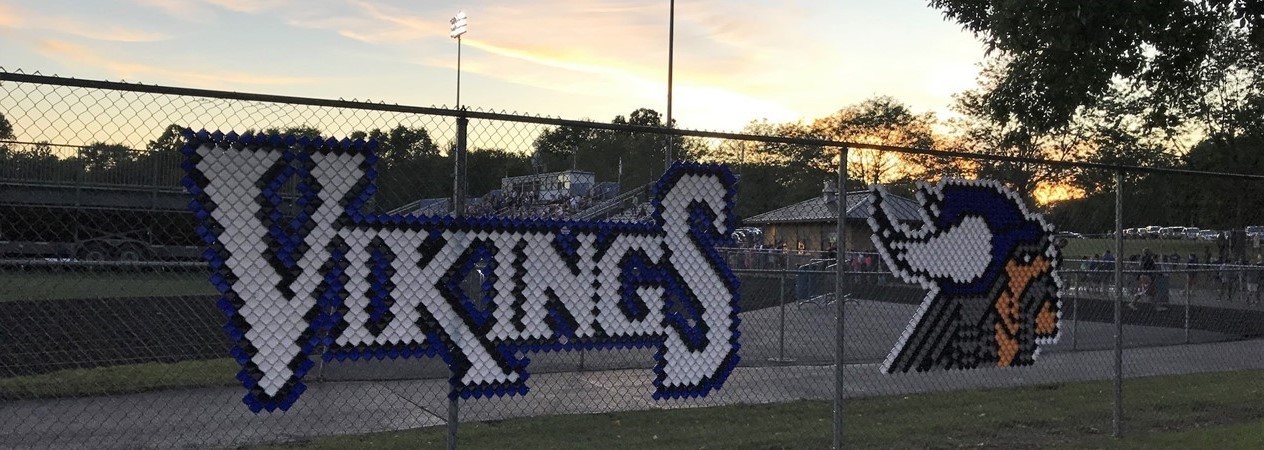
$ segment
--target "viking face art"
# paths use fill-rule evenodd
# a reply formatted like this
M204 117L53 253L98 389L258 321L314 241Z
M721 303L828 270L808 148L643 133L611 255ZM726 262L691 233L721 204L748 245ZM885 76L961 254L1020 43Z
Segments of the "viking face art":
M933 185L919 184L917 193L923 222L919 228L894 221L885 201L889 194L881 187L872 188L870 224L873 243L892 274L910 283L918 283L929 291L881 368L883 373L977 368L987 366L1031 366L1043 345L1055 343L1059 335L1061 281L1056 272L1062 258L1053 240L1053 229L1040 215L1029 212L1017 194L994 181L945 180Z
M375 192L376 142L308 139L282 135L243 135L186 131L185 186L191 193L215 287L223 294L219 306L229 319L225 328L235 344L231 354L243 367L238 377L249 392L243 400L254 411L288 409L305 389L302 379L318 357L326 360L440 357L451 370L452 399L526 394L528 352L645 347L656 348L654 398L700 397L720 387L738 362L738 281L714 247L731 239L736 178L722 166L676 163L654 187L652 223L595 222L525 219L377 214L366 212ZM467 279L482 279L474 295L462 286Z

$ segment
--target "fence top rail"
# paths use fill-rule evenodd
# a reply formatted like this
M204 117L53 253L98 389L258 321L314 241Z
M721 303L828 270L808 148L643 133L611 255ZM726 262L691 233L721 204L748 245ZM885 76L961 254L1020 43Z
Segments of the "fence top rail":
M618 131L750 141L766 143L864 149L930 156L1032 164L1123 172L1156 173L1233 178L1247 180L1264 180L1264 174L1231 173L1168 168L1110 164L1081 161L1062 161L1016 156L988 154L807 138L797 138L736 133L596 122L498 112L432 107L425 107L352 100L328 99L141 84L10 72L0 67L0 81L133 92L287 104L420 114L562 126Z

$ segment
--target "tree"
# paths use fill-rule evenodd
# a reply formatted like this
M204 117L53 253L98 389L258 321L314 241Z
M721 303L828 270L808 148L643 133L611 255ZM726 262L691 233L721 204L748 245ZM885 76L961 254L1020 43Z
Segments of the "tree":
M15 138L15 135L13 126L5 116L3 113L0 113L0 139L7 140L11 140Z
M839 148L810 144L791 144L744 141L719 148L720 153L710 156L716 160L737 163L740 176L739 189L742 196L738 206L740 215L757 214L820 195L823 181L836 179ZM932 113L917 114L905 105L891 97L879 96L843 108L835 113L808 123L771 123L765 120L750 122L742 132L755 135L927 148L934 148L937 140L933 129L937 119ZM864 189L869 183L897 184L897 191L907 191L913 179L932 178L949 174L950 165L933 158L864 149L850 149L848 166L850 183L844 190Z
M452 183L452 168L449 160L440 155L439 149L425 128L411 128L401 124L388 130L374 129L367 132L358 131L351 134L351 139L365 138L377 140L380 159L378 167L379 202L389 210L401 204L423 198L443 197L450 194Z
M14 139L13 128L13 124L9 124L9 119L4 117L4 113L0 113L0 139ZM9 143L0 143L0 162L3 162L12 157L9 153Z
M472 196L481 196L493 190L501 188L501 179L505 177L525 174L530 172L530 162L528 156L496 148L487 148L470 151L467 160L469 167L478 169L469 171L469 191Z
M1121 89L1139 94L1151 126L1172 128L1188 118L1207 119L1198 115L1206 98L1226 84L1242 84L1244 73L1255 87L1241 98L1258 97L1261 65L1250 65L1264 49L1264 0L1209 0L1103 1L1090 4L1073 0L1018 2L999 0L931 0L929 4L982 39L998 64L995 82L980 100L992 122L1016 122L1036 135L1068 126L1082 108L1095 108L1101 99ZM1246 54L1223 51L1228 46Z
M626 118L621 115L617 116L611 123L618 124L626 124L653 127L663 127L663 123L661 115L657 111L646 108L639 108L635 110Z
M1191 198L1189 202L1197 204L1197 208L1185 208L1201 215L1207 223L1204 227L1231 228L1264 223L1264 185L1255 181L1215 177L1199 177L1198 179L1180 183ZM1264 173L1264 133L1243 136L1230 142L1209 139L1194 147L1185 157L1186 168L1211 172Z
M0 170L4 172L5 176L20 179L68 182L75 179L78 171L77 164L59 159L51 146L46 142L36 142L38 143L17 145L8 149L7 161L3 161L4 165ZM0 150L6 150L5 146L0 145Z
M914 114L907 106L891 97L877 96L846 107L829 116L815 120L811 126L811 136L826 140L920 148L933 148L935 144L932 127L937 120L932 113ZM919 174L918 161L909 155L865 149L850 149L849 153L848 168L850 175L866 184L873 184L889 182ZM822 169L829 169L837 164L837 148L829 151L807 155L803 163L810 164Z
M939 146L946 149L988 155L1017 157L1058 161L1085 161L1109 164L1169 167L1177 163L1174 154L1181 143L1178 135L1147 124L1137 95L1118 91L1101 98L1095 108L1082 108L1068 124L1053 130L1041 131L1014 120L996 121L989 108L988 98L1000 81L997 63L989 63L982 71L979 88L957 94L954 109L961 117L950 121L951 137ZM966 171L977 177L1001 180L1032 200L1042 200L1034 195L1040 188L1091 193L1114 190L1114 173L1109 171L1073 169L1049 165L1007 161L971 162L965 165ZM1129 174L1130 181L1134 181L1139 174Z
M323 138L323 132L319 129L313 126L307 125L301 125L297 126L291 126L283 128L269 128L264 130L264 134L288 134L296 137L319 138ZM243 134L249 133L250 129L242 133Z
M574 167L593 172L598 181L620 181L624 187L634 187L656 181L662 173L665 155L664 150L668 141L666 134L651 132L613 131L578 127L560 126L545 131L534 140L536 164L543 171L560 171ZM614 124L663 128L664 124L659 113L651 109L639 108L627 116L618 115L610 122ZM696 138L677 138L672 140L675 155L680 159L690 159L696 157L706 147Z
M385 132L375 128L362 136L378 141L378 154L382 159L385 167L411 160L427 157L435 157L439 155L439 148L434 142L425 128L412 128L403 125L399 125ZM353 132L352 138L363 137Z
M812 145L754 142L742 142L737 150L740 164L738 215L751 216L795 203L819 194L824 180L834 178L835 170L822 163L826 149ZM779 124L762 120L749 123L742 131L746 134L795 138L811 138L811 129L806 125L796 122Z
M14 132L12 124L8 120L3 113L0 113L0 140L10 140L14 138ZM3 162L11 157L9 148L7 143L0 143L0 162Z
M158 137L148 142L145 149L151 152L178 152L183 146L185 142L182 132L186 127L182 125L174 124L169 124Z
M109 144L102 142L96 142L80 149L79 156L83 161L85 171L92 173L100 173L117 168L135 158L135 151L123 145L117 144Z
M578 164L577 157L581 152L580 148L585 147L583 152L588 153L592 151L591 147L597 140L597 130L585 127L561 126L542 133L534 140L533 145L535 152L532 156L532 163L541 168L542 172L553 169L569 168Z

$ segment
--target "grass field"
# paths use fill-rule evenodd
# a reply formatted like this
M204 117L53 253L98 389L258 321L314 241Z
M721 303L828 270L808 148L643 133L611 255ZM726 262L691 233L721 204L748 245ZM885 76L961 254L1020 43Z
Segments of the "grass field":
M177 388L238 385L235 375L240 368L231 358L170 363L148 363L84 369L64 370L45 374L5 378L0 378L0 399L10 400L73 397L142 392Z
M1219 255L1216 243L1211 241L1153 239L1124 239L1123 244L1124 255L1140 255L1145 248L1150 248L1154 253L1164 255L1177 254L1181 256L1183 261L1192 253L1202 260L1208 250L1214 256ZM1109 249L1113 254L1115 247L1114 239L1092 238L1086 239L1067 239L1067 246L1062 249L1063 258L1076 259L1089 258L1096 254L1100 255Z
M204 271L179 271L165 272L145 270L139 271L52 270L45 268L19 270L11 268L0 269L0 279L5 280L0 285L0 301L95 298L140 297L202 295L217 294Z
M863 448L1031 447L1074 448L1264 448L1264 371L1255 370L1130 379L1125 381L1125 440L1111 438L1111 383L1106 381L853 399L846 402L844 427L848 446ZM461 447L510 449L567 448L827 448L831 441L831 405L823 400L786 403L529 418L462 424L460 432ZM44 375L0 379L0 399L12 400L128 393L178 388L235 385L236 363L227 359L166 364L148 364L64 371ZM397 432L339 436L259 448L269 449L414 448L440 448L446 443L444 426Z
M859 448L1044 447L1061 448L1190 448L1247 449L1264 448L1264 371L1242 371L1125 380L1125 439L1111 438L1111 383L1104 381L1003 389L938 393L848 400L844 409L844 431L847 446ZM823 401L803 401L791 403L531 418L460 425L460 447L510 449L570 448L828 448L831 443L831 404ZM261 448L300 448L321 449L368 448L392 449L441 448L446 444L444 426L407 431L335 437Z

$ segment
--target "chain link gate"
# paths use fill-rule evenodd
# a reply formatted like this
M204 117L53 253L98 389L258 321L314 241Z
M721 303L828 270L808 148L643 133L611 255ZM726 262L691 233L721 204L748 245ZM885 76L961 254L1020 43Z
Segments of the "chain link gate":
M946 261L893 273L895 241L874 240L876 211L911 240L927 214L942 210L953 184L881 193L857 188L844 171L799 204L766 206L743 215L732 242L715 252L736 279L741 356L722 386L705 396L655 400L655 346L566 346L567 352L515 352L531 364L528 394L451 400L453 377L442 354L403 359L393 354L322 357L352 348L317 335L301 362L305 391L286 411L256 414L243 400L240 347L225 330L222 281L206 261L205 225L181 182L187 172L187 130L234 131L237 137L285 134L337 155L343 138L376 141L375 191L355 205L364 217L464 216L470 220L577 220L619 224L617 230L636 230L653 220L667 132L675 154L730 164L740 209L744 192L768 188L773 182L744 156L776 145L834 153L918 155L907 149L810 140L573 121L519 115L234 93L79 80L0 72L0 109L14 124L15 136L3 142L0 200L0 419L4 444L20 447L221 447L446 425L454 403L463 422L534 416L834 399L843 413L850 398L1119 378L1125 398L1128 377L1260 368L1259 237L1245 234L1250 223L1226 224L1223 236L1149 234L1140 213L1165 189L1133 169L940 153L920 155L963 164L970 161L1055 177L1077 174L1119 181L1114 201L1096 208L1100 215L1044 215L1054 234L1036 251L1003 255L1000 268L1056 263L1057 281L1047 271L1009 272L1058 289L1056 297L1002 300L1037 306L1026 326L983 310L973 312L1010 333L959 331L991 346L989 351L945 353L959 359L899 364L896 343L917 341L917 318L934 318L935 292L997 300L996 290L949 286L951 279L982 272L961 262L991 258L972 245L947 246ZM302 265L296 241L319 196L356 183L303 184L320 162L282 151L273 157L293 159L239 204L245 209L266 205L275 214L274 247L259 247L291 267ZM400 297L376 288L402 289L395 263L422 254L394 251L385 234L342 250L357 271L339 286L364 293L361 323L389 323ZM475 311L485 311L488 288L512 298L507 255L527 248L469 251L464 264L447 279ZM1258 183L1258 178L1174 173L1154 175L1191 182ZM1118 399L1099 398L1103 425L1125 413ZM469 173L462 184L450 155L464 143ZM1035 206L1029 189L998 193L1019 196L1018 208ZM549 326L584 323L543 311ZM992 357L1023 367L932 370L996 364ZM1054 343L1047 326L1043 310L1059 316ZM688 309L674 312L679 330L690 330ZM334 317L340 305L320 302L315 313ZM1172 196L1159 207L1182 208L1190 200ZM846 444L846 425L836 416L835 438ZM224 174L240 174L264 165L235 165ZM211 148L233 148L233 143L207 136ZM1017 329L1035 333L1019 344ZM439 352L415 347L393 351Z

